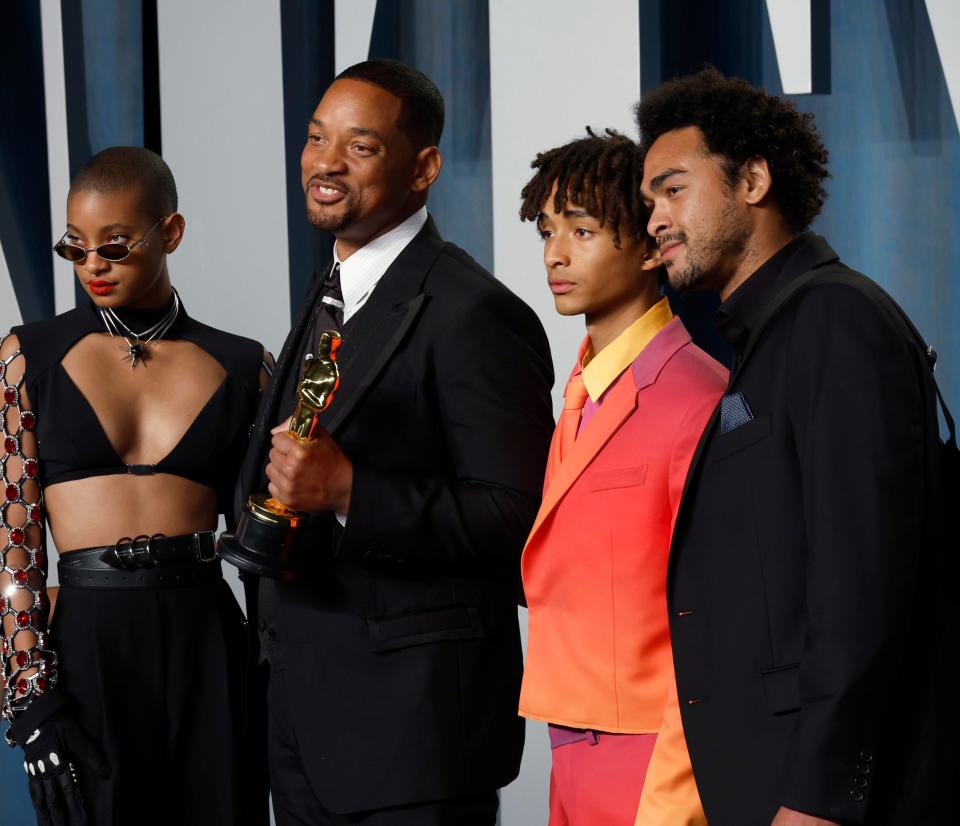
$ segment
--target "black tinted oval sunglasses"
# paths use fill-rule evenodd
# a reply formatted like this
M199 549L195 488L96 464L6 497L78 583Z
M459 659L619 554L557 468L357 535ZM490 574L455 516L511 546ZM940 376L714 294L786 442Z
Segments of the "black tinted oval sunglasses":
M93 248L84 248L66 241L67 232L57 243L53 249L57 255L73 263L82 263L90 252L95 252L101 259L111 262L117 262L125 260L136 248L144 248L147 244L147 237L167 216L163 216L146 231L140 240L131 244L115 243L104 244Z

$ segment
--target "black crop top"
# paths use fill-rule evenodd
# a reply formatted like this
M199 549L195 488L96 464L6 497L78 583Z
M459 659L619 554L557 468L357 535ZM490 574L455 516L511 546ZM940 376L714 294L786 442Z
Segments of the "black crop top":
M154 466L126 465L115 451L89 402L62 366L61 360L77 341L92 332L105 332L104 324L92 301L52 319L14 328L25 360L25 381L36 420L39 478L42 486L100 475L165 473L180 476L217 490L221 507L229 504L259 401L259 374L263 351L258 342L209 327L188 317L182 305L178 319L163 338L189 341L200 347L223 367L227 375L175 447Z

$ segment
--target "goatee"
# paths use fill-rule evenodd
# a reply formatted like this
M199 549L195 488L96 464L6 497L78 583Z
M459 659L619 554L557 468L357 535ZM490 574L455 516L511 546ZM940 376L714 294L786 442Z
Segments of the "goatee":
M348 210L336 215L317 214L311 211L310 207L308 204L305 208L305 216L308 223L314 228L320 231L333 233L341 230L351 223L353 216L352 211Z

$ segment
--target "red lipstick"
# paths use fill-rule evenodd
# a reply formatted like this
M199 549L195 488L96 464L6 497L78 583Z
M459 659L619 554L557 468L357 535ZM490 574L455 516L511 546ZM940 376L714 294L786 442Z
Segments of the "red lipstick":
M99 296L108 295L117 286L116 282L107 281L95 279L92 279L87 282L89 288L94 294Z

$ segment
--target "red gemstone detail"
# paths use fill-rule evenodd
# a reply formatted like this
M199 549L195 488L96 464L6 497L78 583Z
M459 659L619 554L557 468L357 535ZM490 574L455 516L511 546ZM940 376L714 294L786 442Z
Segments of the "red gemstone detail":
M37 598L37 604L40 611L45 613L49 607L49 600L45 593L40 593Z
M6 486L5 494L7 501L17 501L20 497L20 491L18 485L11 483Z
M43 677L38 677L36 681L36 687L38 691L43 692L47 690L48 684L47 680Z
M22 694L26 694L29 689L29 683L25 678L21 678L17 684L18 691Z
M25 539L25 533L23 529L18 527L10 530L9 535L9 539L12 544L17 546L22 545Z
M19 669L25 668L29 665L31 661L31 657L29 652L25 651L19 651L16 656L16 663Z
M34 413L30 411L25 411L21 413L21 424L23 428L29 431L33 431L36 421Z
M17 440L13 437L8 436L4 440L3 447L4 445L4 451L8 454L13 454L17 452L18 446Z
M38 471L38 462L34 459L28 459L24 465L24 471L27 477L32 479L37 477Z
M40 507L35 505L30 507L28 516L30 521L36 523L40 521L42 517L42 512Z
M9 651L8 643L6 638L2 638L2 652L3 656L7 656Z
M20 611L16 617L16 622L17 626L21 628L25 628L29 626L31 621L30 613L27 611Z
M39 568L44 568L46 564L47 560L45 552L42 550L37 550L34 555L34 564Z
M26 570L19 569L14 572L14 580L18 586L23 587L27 585L29 581L29 576Z
M8 404L15 404L17 400L17 389L12 386L6 386L4 389L4 393L3 395L4 401Z
M3 596L0 596L0 614L5 613L7 609L7 605L6 600ZM4 646L6 646L6 640L4 640Z

